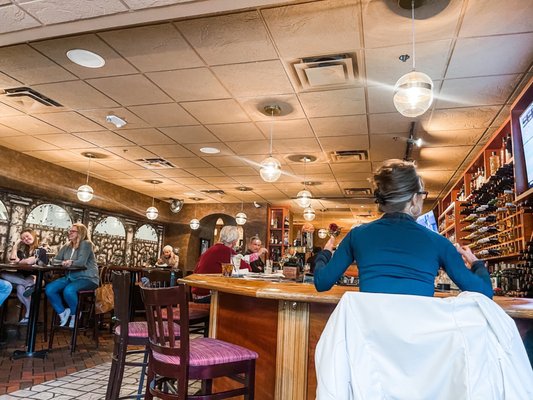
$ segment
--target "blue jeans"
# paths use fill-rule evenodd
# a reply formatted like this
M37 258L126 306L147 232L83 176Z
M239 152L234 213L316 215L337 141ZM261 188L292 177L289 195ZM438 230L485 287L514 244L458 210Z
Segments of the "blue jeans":
M45 290L47 296L56 313L61 314L65 309L64 303L65 301L73 316L76 312L78 299L78 291L83 290L89 290L96 289L98 285L87 279L82 279L70 280L66 277L61 277L47 284Z
M10 294L12 290L12 284L6 280L0 279L0 305L2 305L5 300Z

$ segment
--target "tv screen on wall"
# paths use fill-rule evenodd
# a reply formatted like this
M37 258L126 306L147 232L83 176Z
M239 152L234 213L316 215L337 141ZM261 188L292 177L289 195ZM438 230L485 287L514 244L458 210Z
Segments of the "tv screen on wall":
M521 134L526 176L527 185L528 189L533 187L533 104L532 102L520 116L519 121Z

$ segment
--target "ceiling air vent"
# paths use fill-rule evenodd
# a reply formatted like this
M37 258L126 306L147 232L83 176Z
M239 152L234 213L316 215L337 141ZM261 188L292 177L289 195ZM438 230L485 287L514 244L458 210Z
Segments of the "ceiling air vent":
M352 196L362 196L360 195L368 196L372 195L372 192L370 188L360 188L354 187L356 188L344 188L343 190L345 195Z
M349 212L351 212L351 209L349 208L323 208L325 209L321 209L321 211L331 213L340 212L344 213Z
M177 167L168 161L162 158L145 158L143 159L139 159L133 160L137 163L149 169L169 169Z
M321 88L329 86L347 85L354 84L356 77L356 68L355 55L347 54L340 54L338 55L331 55L303 58L294 64L295 71L299 79L301 85L303 89L310 89Z
M7 96L12 101L26 108L31 108L37 103L49 107L61 107L63 106L59 103L28 87L18 87L16 88L4 89L5 96Z
M368 161L368 150L343 150L341 151L333 151L330 156L332 162L345 162L364 161Z

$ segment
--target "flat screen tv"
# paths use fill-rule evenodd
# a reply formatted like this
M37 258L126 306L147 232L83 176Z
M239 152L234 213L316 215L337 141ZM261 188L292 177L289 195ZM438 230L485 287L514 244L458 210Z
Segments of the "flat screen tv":
M426 213L422 215L417 218L417 223L426 227L427 228L436 232L438 232L438 228L435 217L434 212L430 210Z
M533 196L533 78L524 90L519 96L511 108L511 124L515 178L515 188L516 196L515 201L519 201Z

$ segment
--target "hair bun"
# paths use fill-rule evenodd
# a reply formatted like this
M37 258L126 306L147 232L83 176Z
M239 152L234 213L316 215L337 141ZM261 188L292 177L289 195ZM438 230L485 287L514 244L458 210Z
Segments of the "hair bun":
M382 195L380 191L376 189L374 192L375 202L375 203L379 204L383 204L382 205L386 203L385 197Z

